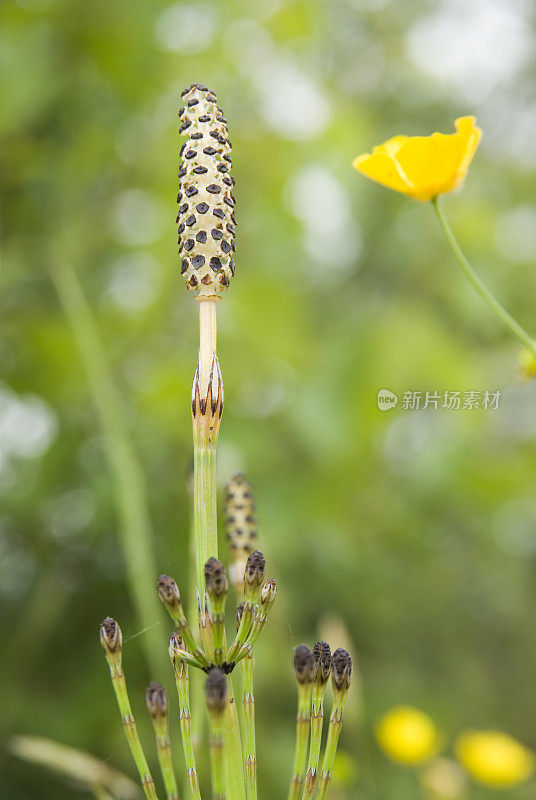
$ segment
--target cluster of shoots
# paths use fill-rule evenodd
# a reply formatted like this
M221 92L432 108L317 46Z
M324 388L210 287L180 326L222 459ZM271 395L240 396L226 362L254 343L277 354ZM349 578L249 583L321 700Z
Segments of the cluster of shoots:
M218 555L216 479L216 450L224 403L223 382L216 351L216 307L234 274L235 224L231 150L226 121L213 92L198 83L184 90L180 132L189 137L181 150L178 227L180 270L199 304L200 344L191 397L194 456L193 532L195 551L192 575L198 615L188 619L176 580L164 574L157 579L157 592L174 625L169 641L169 654L175 682L186 779L177 781L168 718L169 700L160 683L150 683L145 697L155 736L156 749L166 800L179 800L179 786L184 783L191 800L202 800L196 759L200 756L192 734L192 715L204 713L190 702L190 679L192 671L203 677L206 712L208 717L210 768L213 800L257 800L257 773L254 686L254 647L265 626L276 597L276 582L266 576L265 558L257 548L255 505L250 484L243 476L235 476L227 486L226 524L232 563L228 574ZM294 662L299 691L296 748L288 800L312 800L314 794L323 799L330 780L342 719L342 710L351 679L351 658L345 650L336 650L332 657L328 644L319 641L312 651L304 645L296 649ZM126 738L136 765L143 790L148 800L159 800L132 711L123 670L123 638L118 622L107 616L100 628L100 639L107 660ZM330 675L335 693L324 758L319 768L323 721L323 698ZM235 702L233 681L235 668L240 668L243 712L240 725ZM235 592L230 613L228 599L230 584ZM232 635L229 617L235 622Z
M244 737L245 755L235 779L251 789L244 796L256 797L256 761L253 704L253 648L265 625L276 596L277 587L274 579L265 579L265 559L260 551L254 551L249 557L244 571L242 599L232 614L236 623L235 637L228 643L225 622L226 604L229 586L225 566L213 556L205 564L205 586L204 601L198 603L198 625L192 630L183 607L180 591L174 579L163 574L157 580L157 594L175 625L169 640L169 655L176 683L179 718L187 782L192 800L200 800L199 782L191 730L189 672L192 667L206 674L205 695L210 731L210 758L214 800L230 800L229 788L234 776L227 773L237 765L229 761L227 750L240 749L241 743L236 740L235 713L233 692L229 677L237 665L243 662L244 712ZM157 798L154 782L138 733L127 690L122 662L123 640L119 624L109 616L100 626L100 639L108 663L125 733L147 798ZM168 725L168 699L164 689L159 683L151 683L146 691L146 705L154 727L156 749L167 800L178 800L179 796L174 769Z
M323 800L326 796L331 779L340 732L342 727L343 709L350 686L352 674L352 660L347 650L339 648L332 655L329 646L325 641L318 641L312 650L307 645L301 645L294 650L294 667L298 685L298 706L296 720L296 739L293 768L287 800L312 800L316 791L318 800ZM324 697L330 675L333 689L333 702L323 760L320 769L320 757L324 712Z

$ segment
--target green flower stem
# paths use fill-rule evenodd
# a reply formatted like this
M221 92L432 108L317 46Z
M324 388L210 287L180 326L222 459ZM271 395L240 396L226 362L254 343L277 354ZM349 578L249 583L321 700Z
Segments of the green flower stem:
M307 749L308 745L311 714L311 704L312 684L308 682L304 684L298 684L298 706L296 720L296 735L293 768L293 772L290 783L288 795L288 800L299 800L304 778L305 767L307 760Z
M167 715L165 718L160 718L153 721L156 741L157 755L165 788L167 800L180 800L173 763L171 744L168 727Z
M72 267L66 264L52 268L51 276L72 330L85 369L104 435L105 451L113 481L114 497L121 523L118 530L127 570L129 589L137 612L138 624L144 629L150 624L142 638L146 656L155 674L165 674L165 648L157 624L161 619L161 612L154 590L155 567L152 549L153 532L149 517L146 484L138 458L132 447L130 435L126 422L127 416L113 378L112 371L99 332L98 326Z
M312 689L311 715L310 734L310 744L305 783L303 794L303 800L311 800L313 796L315 788L317 776L322 734L323 720L323 701L325 690L325 686L315 682Z
M450 248L457 262L467 278L488 306L500 320L522 343L536 358L536 342L508 312L485 285L475 272L462 250L444 214L438 198L431 200L435 212Z
M194 440L194 533L196 553L196 575L197 587L202 603L205 594L204 571L204 566L209 557L218 557L217 529L216 480L216 444L205 446Z
M242 752L240 730L231 676L228 675L228 688L229 696L223 718L223 725L225 740L226 762L225 766L227 795L228 800L246 800L244 781Z
M317 800L325 800L328 789L331 779L343 718L343 709L345 701L347 695L347 691L335 691L334 696L333 708L331 714L325 751L320 778L319 791L318 790Z
M179 702L179 714L181 734L187 778L191 796L191 800L201 800L197 770L191 733L191 717L190 704L189 673L187 664L182 660L175 672L176 685Z
M226 793L225 769L224 764L225 739L223 718L222 714L209 712L209 735L210 757L212 784L212 794L213 800L231 800L232 795Z
M245 749L245 773L246 795L247 800L257 800L257 775L255 729L255 709L254 702L253 669L254 664L252 652L242 660L243 703L244 707Z
M107 660L109 665L112 682L121 716L122 723L126 738L137 768L144 793L147 800L158 800L153 780L141 742L130 704L121 659L115 655L107 656Z

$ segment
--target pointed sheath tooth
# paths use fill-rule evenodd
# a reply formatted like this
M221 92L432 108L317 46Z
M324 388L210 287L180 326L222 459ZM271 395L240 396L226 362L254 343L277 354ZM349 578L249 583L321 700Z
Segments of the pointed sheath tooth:
M178 633L174 631L170 636L168 650L170 658L173 664L176 664L177 660L181 660L181 654L185 649L184 642Z
M231 147L225 118L218 109L215 96L206 88L196 83L182 93L183 103L179 113L181 122L179 132L187 137L184 148L181 148L181 167L179 171L181 202L179 213L179 251L181 255L181 273L185 277L188 290L193 290L198 298L219 297L225 292L234 273L234 238L227 226L233 223L234 198L230 189L234 182L229 170L231 165L230 154Z
M199 360L194 376L191 396L194 439L199 445L212 446L217 442L223 409L223 403L224 395L222 378L217 357L214 355L205 396L201 395Z
M192 414L195 420L196 413L200 406L199 374L199 359L197 365L195 372L192 384L191 397L191 402Z

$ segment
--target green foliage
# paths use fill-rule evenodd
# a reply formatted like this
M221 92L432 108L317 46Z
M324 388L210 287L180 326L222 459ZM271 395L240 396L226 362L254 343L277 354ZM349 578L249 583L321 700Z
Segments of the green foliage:
M414 799L414 777L388 763L372 741L372 723L389 705L409 703L426 709L445 733L446 744L465 726L500 727L536 749L534 679L536 648L531 612L535 603L534 386L523 384L517 369L518 348L457 273L431 210L366 182L349 167L352 157L391 135L449 129L454 116L475 111L485 134L463 191L446 201L449 219L467 254L504 303L534 335L534 237L524 221L534 214L534 163L524 139L510 140L530 90L521 67L489 93L463 95L460 87L422 71L409 56L409 35L441 5L391 0L259 3L74 2L70 0L21 0L0 5L2 230L3 234L0 414L0 616L3 638L1 734L39 734L88 751L132 774L95 630L108 613L122 621L131 697L143 741L152 741L142 696L149 679L171 684L173 675L149 675L140 628L128 590L118 519L99 420L74 339L50 278L51 268L67 262L74 266L94 310L125 408L125 422L146 477L157 570L188 584L189 474L192 452L188 401L197 344L197 309L178 276L174 225L178 154L177 112L180 89L197 79L213 87L224 105L233 144L238 219L236 280L219 310L219 352L227 401L220 434L219 485L240 469L252 480L258 502L259 532L282 596L258 645L255 690L260 797L284 797L291 768L296 704L291 650L301 641L316 641L318 619L327 613L341 615L357 652L365 707L342 731L341 746L351 765L331 797ZM502 391L499 411L378 411L376 397L379 388L403 391ZM15 760L3 764L2 797L68 800L76 789ZM535 792L528 783L507 796L523 800ZM176 713L169 720L179 750Z

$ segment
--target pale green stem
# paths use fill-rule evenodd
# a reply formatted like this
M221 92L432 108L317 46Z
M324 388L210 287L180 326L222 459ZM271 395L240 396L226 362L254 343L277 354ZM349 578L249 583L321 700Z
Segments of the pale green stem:
M343 717L343 708L347 692L339 692L335 691L333 707L330 719L328 734L320 778L317 800L325 800L328 789L332 776L332 772L342 725Z
M166 793L167 800L180 800L173 763L171 744L169 736L167 715L165 718L157 718L153 723L155 733L157 753L158 759Z
M245 792L241 741L240 730L231 676L228 676L228 690L229 696L224 714L223 722L226 757L225 762L226 784L228 800L245 800Z
M113 686L121 716L122 723L126 738L138 771L143 791L147 800L158 800L153 780L141 742L130 704L122 666L116 659L107 657Z
M210 600L212 624L214 651L214 663L218 665L222 664L227 650L225 626L225 617L226 595L220 597L211 597Z
M508 312L485 285L474 270L466 257L453 233L440 205L439 198L431 201L437 217L454 257L467 278L488 306L500 320L522 343L536 358L536 343L529 334Z
M160 631L155 627L161 619L161 612L154 588L155 567L152 549L153 534L149 516L145 479L137 456L133 449L126 421L127 415L113 378L111 367L100 336L97 324L74 271L68 264L54 267L51 271L53 281L70 324L85 369L104 435L105 451L114 484L114 498L121 521L118 530L127 568L128 584L137 613L139 625L144 628L149 624L142 638L147 659L156 674L165 670L165 650Z
M299 800L300 795L303 784L305 768L307 760L307 750L308 746L311 712L311 701L312 683L298 684L298 706L296 720L296 731L295 748L293 766L293 772L291 778L288 795L288 800Z
M191 744L193 748L192 753L198 753L202 742L206 723L204 683L197 674L194 681L190 683L188 698L191 711ZM193 496L193 471L189 482L189 494L191 498L190 525L189 567L190 585L190 598L189 621L192 630L198 630L196 574L196 554L194 529Z
M196 554L196 574L197 586L201 600L203 601L205 591L204 570L205 564L210 557L217 557L218 553L217 530L216 477L216 446L203 446L194 441L194 531Z
M179 702L179 714L181 734L188 783L192 800L201 800L197 770L191 733L191 714L190 707L189 674L187 665L182 661L180 667L175 674L177 691Z
M255 729L255 714L253 676L253 656L251 652L242 662L242 673L243 693L245 740L245 765L244 769L246 789L246 800L257 800L257 771L256 752Z
M218 420L214 418L206 425L207 418L199 416L199 407L194 414L194 529L196 560L196 576L199 599L200 629L206 652L213 652L212 626L205 612L205 593L204 566L210 557L218 557L217 530L216 471L216 451ZM245 800L244 778L239 724L233 693L232 681L229 675L228 686L229 696L221 723L221 728L225 744L223 762L227 800ZM200 345L197 377L194 384L194 391L199 391L202 398L207 398L208 375L216 350L216 322L214 302L200 302Z
M303 800L310 800L313 796L316 784L321 743L323 722L323 699L325 691L325 686L315 682L312 691L310 735L310 744L308 761L303 794Z
M231 800L232 795L226 794L225 769L224 766L224 754L226 743L224 733L223 714L216 712L209 712L209 732L210 758L212 785L212 800Z

